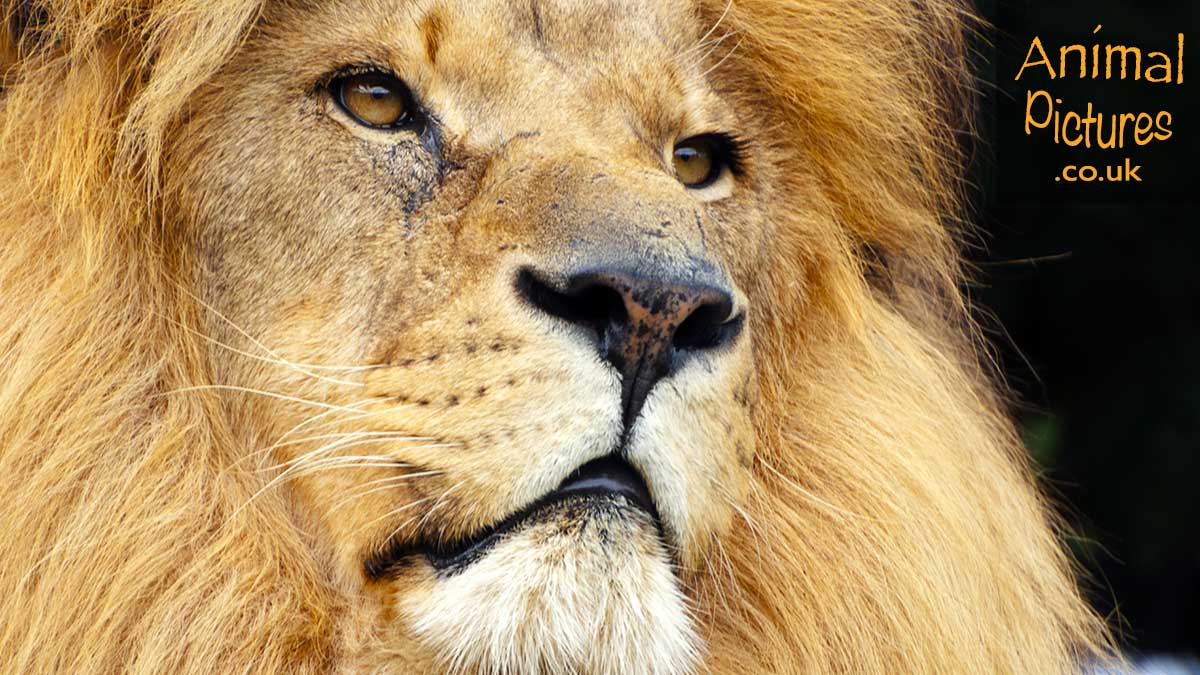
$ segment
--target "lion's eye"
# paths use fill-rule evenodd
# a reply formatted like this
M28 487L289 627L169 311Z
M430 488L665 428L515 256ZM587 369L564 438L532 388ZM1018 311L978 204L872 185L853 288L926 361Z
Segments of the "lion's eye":
M717 181L727 168L736 171L739 154L738 141L725 134L715 133L693 137L679 142L674 149L673 158L673 170L679 181L689 188L700 189L708 186Z
M395 77L380 73L364 73L337 78L330 85L332 93L339 104L356 121L371 128L390 129L402 126L409 121L412 111L411 96L406 86Z
M702 138L688 140L676 146L673 159L674 170L677 177L685 186L693 188L703 187L715 179L714 170L718 168L713 146Z

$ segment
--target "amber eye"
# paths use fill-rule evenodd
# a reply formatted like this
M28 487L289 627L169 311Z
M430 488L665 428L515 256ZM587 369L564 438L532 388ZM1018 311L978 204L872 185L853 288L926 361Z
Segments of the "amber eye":
M380 73L364 73L338 78L331 83L331 91L339 104L359 123L372 128L391 129L402 126L409 121L412 111L411 96L406 86L395 77Z
M729 160L727 148L718 135L703 135L685 140L676 145L673 155L673 168L677 179L687 187L695 189L706 187L716 181L721 175Z

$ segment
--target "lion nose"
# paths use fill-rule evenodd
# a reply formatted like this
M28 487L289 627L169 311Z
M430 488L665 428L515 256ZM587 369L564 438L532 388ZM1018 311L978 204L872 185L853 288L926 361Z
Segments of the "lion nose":
M528 267L518 274L517 287L522 296L541 311L586 328L596 337L600 355L621 373L623 420L627 428L636 419L649 392L658 381L674 372L689 353L716 350L735 341L744 322L742 314L734 315L733 294L721 284L707 280L672 281L651 273L617 269L593 269L569 275L563 285L557 288Z

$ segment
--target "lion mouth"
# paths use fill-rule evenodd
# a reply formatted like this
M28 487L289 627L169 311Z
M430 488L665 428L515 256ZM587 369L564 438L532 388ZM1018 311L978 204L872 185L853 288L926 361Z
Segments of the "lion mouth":
M593 501L607 501L644 511L659 528L658 513L646 483L637 470L624 460L613 454L584 464L555 489L523 509L499 522L462 539L440 543L429 548L425 554L432 566L440 571L452 573L470 565L484 556L494 546L511 533L545 516L556 507L567 502L578 503Z

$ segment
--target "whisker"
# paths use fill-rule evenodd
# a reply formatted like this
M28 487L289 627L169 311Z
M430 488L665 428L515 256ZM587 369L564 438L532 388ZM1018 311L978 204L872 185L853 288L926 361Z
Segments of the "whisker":
M724 545L719 538L716 541L719 559L725 572L728 585L718 584L718 590L722 603L725 604L728 612L728 606L729 596L731 592L736 592L740 587L737 581L735 571L730 557Z
M758 542L763 542L761 529L758 524L727 491L722 487L718 487L718 491L722 498L731 508L737 512L742 519L747 525L748 529Z
M253 460L257 461L269 456L276 448L326 438L342 438L354 436L364 436L373 435L373 432L348 432L333 434L325 434L296 439L289 441L285 440L305 426L312 425L318 420L336 414L340 410L327 410L306 418L281 435L271 445L249 453L239 458L229 466L227 470L238 470L239 465L244 462ZM336 418L323 423L314 425L314 431L336 424L344 424L345 420ZM277 469L286 464L273 466L260 465L254 472L261 473ZM353 408L368 404L378 399L367 399L349 404ZM355 413L358 419L369 416L381 411ZM379 434L390 433L402 434L398 431L392 432L380 431Z
M744 40L740 39L733 46L718 62L701 74L701 78L707 77L708 75L716 70L726 62L738 49L742 44Z
M269 481L252 495L232 514L231 518L235 517L243 510L264 494L273 488L299 478L330 470L356 468L354 469L377 468L406 468L407 465L399 464L389 457L367 455L330 458L319 460L320 464L306 467L300 470L289 469Z
M338 440L323 445L314 450L287 461L259 470L266 472L289 468L303 463L318 456L340 448L357 446L375 442L384 442L412 440L417 441L433 441L437 439L426 437L412 436L390 432L346 432L312 437L290 441L282 445L293 445L323 438L334 438Z
M293 465L271 480L268 485L289 481L334 469L347 468L390 468L397 469L418 468L410 464L399 461L392 457L380 455L353 455L328 457L311 460L303 464ZM419 447L413 449L423 449Z
M357 462L356 467L369 468L381 467L386 468L413 468L413 466L389 456L381 455L359 455L324 457L319 457L319 453L326 453L338 448L347 448L382 442L393 442L393 438L371 438L352 440L346 442L336 441L306 455L300 463L295 460L271 468L277 469L287 466L285 470L269 482L267 487L278 482L309 475L329 468ZM409 450L440 449L454 446L446 444L429 444L416 446L407 446ZM373 462L369 465L363 462Z
M301 464L292 465L275 477L272 481L289 480L319 472L328 468L349 464L366 468L376 467L395 468L414 468L413 465L397 460L393 457L384 455L341 455L329 457L316 458ZM356 443L348 444L341 446L345 448L368 444L369 440ZM364 462L372 462L369 466ZM377 442L382 439L373 439Z
M408 510L431 500L433 497L423 497L390 510L386 513L372 520L362 527L365 530L370 528L375 524L387 519L392 518ZM403 523L399 528L395 529L383 540L385 543L390 542L395 535L404 527Z
M367 411L357 410L354 417L354 422L359 422L365 419L377 416L390 414L400 411L413 408L415 404L405 403L400 403L376 410ZM380 402L388 401L390 397L374 397L349 404L351 408ZM297 429L330 413L322 413L307 420L283 435L281 439L285 438ZM330 420L314 427L318 429L342 423L342 420Z
M311 416L305 419L282 434L268 447L253 451L238 459L234 466L246 460L262 457L268 455L277 448L284 444L285 440L300 429L313 423L320 419L333 415L340 410L328 410ZM380 400L374 397L348 404L348 407L356 409L356 420L376 414L381 411L363 412L356 408ZM339 418L315 426L314 431L336 424L342 424L346 421Z
M433 506L420 517L417 527L422 529L427 523L429 517L445 504L445 499L453 492L467 483L465 479L452 485L444 491L436 500ZM414 518L410 517L391 531L385 541L389 541L403 529L413 522Z
M429 517L431 516L447 503L446 500L453 492L467 483L465 479L456 483L445 490L442 493L437 499L435 503L422 517L422 521L418 526L424 527Z
M699 42L691 47L681 54L681 59L685 60L694 66L704 62L719 45L723 43L732 36L738 35L739 31L734 28L724 32L720 35L706 41Z
M327 467L353 464L359 466L365 463L400 468L411 468L410 465L396 462L393 458L383 455L340 455L338 456L320 458L301 464L292 466L289 470L282 472L279 477L293 477L297 475L307 475L312 472Z
M255 394L270 398L279 399L334 411L357 413L361 412L352 408L314 401L284 394L242 386L218 384L210 384L208 385L197 385L170 390L159 395L164 396L195 391L214 390L232 391Z
M353 464L357 467L370 468L376 467L393 468L417 468L413 465L399 461L392 457L381 455L351 455L328 457L314 460L304 464L293 466L272 480L287 479L293 479L303 476L307 476L332 467L340 467L344 465Z
M354 501L375 493L391 490L411 479L443 475L445 471L425 471L380 479L368 482L362 487L375 486L370 489L358 492L341 500L331 508L331 512L335 512L350 502Z
M365 525L363 529L367 529L381 521L392 518L416 506L430 501L433 497L424 497L392 510L379 517L374 519ZM389 544L403 529L413 522L414 518L409 517L394 528L389 533L382 541ZM447 493L463 483L459 482L443 493L443 496ZM439 503L442 497L438 497Z
M371 397L348 404L346 406L355 409L354 421L358 422L364 419L382 414L390 413L407 408L412 407L412 404L400 404L389 407L371 411L363 411L359 409L363 406L388 400L386 397ZM288 437L300 428L307 426L326 416L332 415L335 411L328 411L311 416L280 436L280 441ZM320 429L344 422L340 419L332 419L315 426L314 429Z
M730 31L723 34L718 38L710 41L704 45L708 48L694 60L694 64L698 64L702 63L708 59L716 49L730 37L737 35L737 31Z
M733 0L728 0L722 13L714 24L710 28L698 41L698 43L702 43L714 34L727 17L733 6Z
M276 358L271 358L255 354L232 346L183 324L175 319L167 319L181 328L212 344L228 351L257 361L285 367L317 380L339 385L357 387L366 386L361 382L354 382L337 379L306 371L318 369L351 371L352 367L322 367L296 363ZM358 369L373 369L381 366L363 366Z
M738 514L746 524L749 531L754 540L754 555L757 567L760 571L764 569L766 561L764 557L764 551L768 550L767 542L767 538L761 527L749 513L748 513L727 494L722 490L722 496ZM756 491L760 489L756 484L752 489Z
M254 345L279 361L297 369L309 366L288 361L277 352L255 338L248 332L218 310L197 296L181 284L177 283L178 287L202 307L211 312L248 340ZM331 366L315 365L310 368L317 369L343 370L366 369L371 369L379 366Z
M261 452L308 443L320 440L344 438L352 436L357 437L387 437L399 440L411 440L434 441L433 437L414 436L404 435L400 432L382 431L349 431L343 432L327 433L304 437L299 437L273 445L268 448L256 452ZM289 460L286 464L296 460Z

